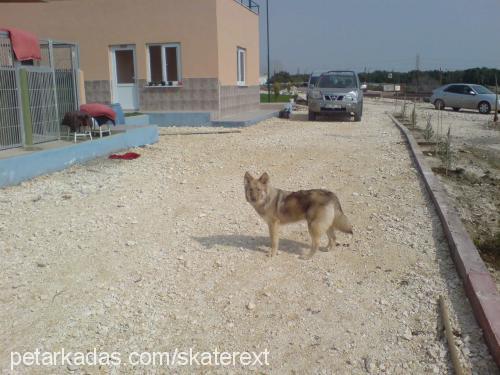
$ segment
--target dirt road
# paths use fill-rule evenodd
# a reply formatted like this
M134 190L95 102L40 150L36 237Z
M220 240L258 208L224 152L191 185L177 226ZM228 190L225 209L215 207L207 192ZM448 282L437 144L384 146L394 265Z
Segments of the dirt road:
M363 122L308 122L298 114L292 121L272 119L237 134L174 136L164 134L156 145L139 150L143 157L134 161L112 161L103 159L0 191L0 256L3 262L0 277L0 365L9 374L10 353L43 350L119 352L124 362L129 353L183 350L208 351L269 351L269 366L189 368L180 366L168 370L183 373L242 373L249 370L270 374L390 373L395 374L452 373L448 352L440 328L437 300L440 293L448 297L463 363L477 374L496 373L496 368L488 353L455 270L439 223L400 135L384 113L384 107L367 102ZM274 185L285 189L326 188L336 192L356 231L353 240L339 234L339 245L333 253L318 252L311 261L298 260L298 254L308 249L309 239L304 223L284 228L279 257L267 259L268 241L267 228L243 197L243 176L246 169L255 174L268 170ZM49 369L41 367L18 368L18 373L168 373L164 367L134 367L124 364L118 369L71 365Z

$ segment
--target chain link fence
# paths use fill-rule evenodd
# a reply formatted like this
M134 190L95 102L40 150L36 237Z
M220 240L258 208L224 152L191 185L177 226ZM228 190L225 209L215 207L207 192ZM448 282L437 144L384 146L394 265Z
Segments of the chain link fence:
M16 68L14 64L13 52L8 34L0 32L0 150L21 146L23 138L22 135L21 113L19 91L19 82Z

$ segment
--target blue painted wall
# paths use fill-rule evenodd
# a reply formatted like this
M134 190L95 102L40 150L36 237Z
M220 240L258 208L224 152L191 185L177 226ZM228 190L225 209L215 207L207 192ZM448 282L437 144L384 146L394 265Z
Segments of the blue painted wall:
M228 127L243 127L252 125L272 117L277 117L279 112L275 111L258 115L251 119L238 121L224 120L211 120L211 112L168 112L146 113L142 115L127 117L125 119L126 125L145 125L149 124L156 125L160 127L171 127L176 126L191 127L213 126Z
M125 125L150 125L150 122L149 115L145 114L143 115L139 115L135 116L125 117Z
M211 116L210 112L166 112L164 113L148 113L149 117L150 124L154 124L161 127L182 126L211 126Z
M195 127L202 126L211 126L211 112L153 112L151 113L146 113L142 115L126 117L125 122L126 125L156 125L160 127L187 126L191 126Z

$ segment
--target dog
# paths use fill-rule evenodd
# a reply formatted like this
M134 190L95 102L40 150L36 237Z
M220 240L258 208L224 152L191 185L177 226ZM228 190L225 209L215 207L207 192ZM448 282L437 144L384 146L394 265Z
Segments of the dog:
M320 246L320 239L326 233L329 239L328 246L324 251L331 251L336 245L336 239L335 230L352 235L353 231L352 225L344 214L337 196L331 191L319 189L291 192L278 189L270 186L270 177L266 172L257 180L247 171L244 177L245 196L247 200L268 225L271 239L271 248L269 256L273 257L277 254L279 242L279 229L281 224L287 224L306 220L312 243L310 253L301 255L301 259L308 260L312 258Z

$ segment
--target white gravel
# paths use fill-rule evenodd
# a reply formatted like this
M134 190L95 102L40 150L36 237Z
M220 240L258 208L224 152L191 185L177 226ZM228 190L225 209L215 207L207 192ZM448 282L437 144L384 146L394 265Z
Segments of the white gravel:
M304 115L296 115L292 121L273 119L234 134L162 136L158 144L137 150L143 157L132 162L102 159L12 187L0 190L0 256L3 264L0 279L0 367L8 374L10 351L47 350L121 352L124 359L131 351L215 350L238 351L269 351L270 367L250 367L255 372L278 374L386 373L391 374L453 373L438 314L437 299L441 293L448 299L463 363L475 374L492 374L498 371L487 350L455 270L439 222L398 131L383 112L385 108L367 100L363 122L307 122ZM244 199L243 176L246 169L255 174L268 170L275 186L292 190L303 188L327 188L336 192L356 231L352 241L343 235L335 252L318 254L310 261L300 261L297 255L308 247L309 238L304 224L286 227L281 237L281 255L271 260L265 256L269 243L267 228ZM94 367L70 366L50 369L38 367L19 369L19 373L103 373L111 370ZM236 368L174 368L178 373L241 373L250 369ZM160 369L123 366L114 373L163 373Z

